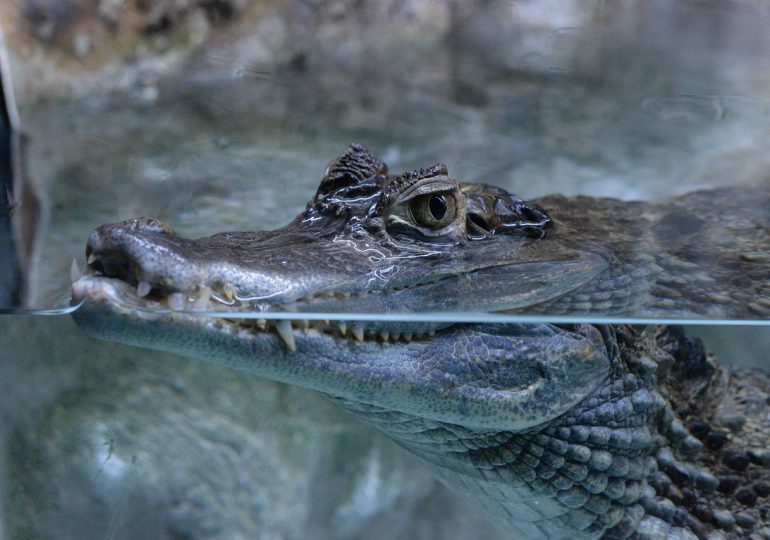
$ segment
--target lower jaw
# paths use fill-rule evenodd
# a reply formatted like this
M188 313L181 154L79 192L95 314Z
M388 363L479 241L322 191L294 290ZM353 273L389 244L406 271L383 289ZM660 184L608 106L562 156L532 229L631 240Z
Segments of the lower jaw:
M140 297L132 285L117 279L98 276L85 276L74 281L72 288L73 303L83 303L74 316L86 329L103 326L92 317L87 316L89 311L100 311L103 317L108 314L123 318L124 322L130 319L142 320L146 325L164 320L170 324L181 323L208 324L213 328L231 335L238 334L245 338L263 335L273 335L280 338L288 350L292 352L296 350L295 332L317 331L335 338L361 343L368 342L391 343L430 339L437 330L452 325L447 323L388 321L352 321L294 318L260 318L258 313L231 311L224 313L209 310L211 304L175 293L165 296L146 294Z

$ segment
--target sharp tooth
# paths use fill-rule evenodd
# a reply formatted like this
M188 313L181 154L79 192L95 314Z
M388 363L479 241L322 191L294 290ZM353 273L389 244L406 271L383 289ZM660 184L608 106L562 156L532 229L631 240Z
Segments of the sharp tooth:
M170 294L168 298L168 303L170 308L174 310L183 310L185 307L185 301L186 303L185 295L179 292L175 292Z
M364 330L362 326L358 325L353 325L351 329L351 331L357 341L362 342L364 341Z
M91 265L97 261L96 255L92 254L88 256L87 260L87 264L90 265Z
M275 327L279 335L283 340L286 344L287 348L292 352L296 351L296 346L292 330L291 323L289 320L281 320L276 322Z
M261 330L265 330L267 325L267 320L265 319L257 319L256 322L256 326Z
M429 330L428 332L428 336L435 336L435 330Z
M139 297L143 297L147 296L150 292L152 287L149 283L145 281L141 281L138 286L137 289L137 294Z
M300 320L296 321L292 321L296 323L297 327L303 330L308 330L310 327L310 322L307 320Z
M400 334L396 332L395 332L393 333L392 333L390 337L391 337L393 341L397 341L400 337Z
M339 322L338 325L339 330L342 336L345 336L347 333L347 324L343 322Z
M223 287L223 294L226 299L228 302L232 302L234 299L235 295L235 291L233 286L229 283L225 283Z
M82 273L75 259L74 258L71 265L70 272L71 282L74 283L82 277Z
M405 340L406 341L408 342L412 340L413 334L411 333L404 333L402 336Z
M389 332L383 331L382 332L381 330L380 335L383 340L384 341L388 341L389 337Z

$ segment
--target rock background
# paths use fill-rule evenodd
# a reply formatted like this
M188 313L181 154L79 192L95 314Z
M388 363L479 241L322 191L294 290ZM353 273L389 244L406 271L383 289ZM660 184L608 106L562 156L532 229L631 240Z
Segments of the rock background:
M0 11L10 48L15 53L19 68L22 99L56 96L79 96L148 85L160 78L174 76L198 55L218 58L235 71L242 70L242 76L253 65L274 66L306 63L322 59L333 61L362 55L361 47L376 48L378 41L392 44L404 39L441 38L450 26L450 17L460 11L459 4L449 2L387 1L379 2L327 1L200 0L20 0L3 4Z

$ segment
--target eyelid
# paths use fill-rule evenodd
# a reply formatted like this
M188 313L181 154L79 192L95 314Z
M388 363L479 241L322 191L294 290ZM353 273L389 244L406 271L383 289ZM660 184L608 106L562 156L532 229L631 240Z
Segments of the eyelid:
M417 197L429 194L446 192L457 198L460 193L457 182L449 179L443 180L439 180L432 178L417 183L408 189L398 197L395 204L401 204Z

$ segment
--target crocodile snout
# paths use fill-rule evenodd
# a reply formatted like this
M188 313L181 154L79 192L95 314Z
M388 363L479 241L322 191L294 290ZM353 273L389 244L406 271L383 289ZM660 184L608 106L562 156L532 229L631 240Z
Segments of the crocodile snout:
M191 253L188 246L184 245L187 241L175 235L171 226L154 218L142 217L100 226L91 233L87 241L85 254L90 269L107 277L116 278L139 287L140 295L146 295L152 288L167 289L176 289L182 286L184 272L179 272L179 268L184 268ZM173 269L173 276L169 273L169 269Z
M317 289L324 278L302 280L304 266L292 267L288 262L296 259L295 252L307 249L307 235L282 235L280 243L267 232L226 233L198 239L188 239L175 234L170 226L156 219L144 217L100 226L90 234L86 247L88 269L100 276L117 279L132 286L137 296L141 298L149 297L155 300L168 300L171 307L183 309L193 302L195 310L208 308L210 298L222 305L233 307L248 304L248 309L259 308L252 302L264 300L272 305L290 302L303 295L305 286ZM291 272L302 274L298 278L291 278Z

